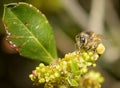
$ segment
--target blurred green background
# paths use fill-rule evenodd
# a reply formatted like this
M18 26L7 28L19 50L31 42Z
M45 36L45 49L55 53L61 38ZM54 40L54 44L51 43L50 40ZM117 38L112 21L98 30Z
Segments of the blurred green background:
M0 88L33 88L32 82L30 80L28 76L32 71L40 62L32 60L30 60L27 58L19 56L19 55L15 50L11 48L5 39L6 36L3 24L2 23L2 17L4 8L3 7L4 4L16 2L25 2L29 3L33 5L42 11L46 16L50 23L53 28L59 58L64 56L64 54L71 52L75 50L75 38L74 40L75 35L82 31L92 31L103 35L103 40L106 47L106 50L104 56L103 54L97 63L99 64L95 70L100 71L105 78L105 81L102 87L103 88L120 88L120 0L0 0L0 52ZM42 88L40 87L34 87L36 88Z

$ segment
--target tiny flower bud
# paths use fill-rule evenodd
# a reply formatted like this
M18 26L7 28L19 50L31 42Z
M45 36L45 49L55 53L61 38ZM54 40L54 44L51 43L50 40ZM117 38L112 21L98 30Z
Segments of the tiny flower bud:
M60 74L57 72L55 72L54 76L55 74L55 77L60 77Z

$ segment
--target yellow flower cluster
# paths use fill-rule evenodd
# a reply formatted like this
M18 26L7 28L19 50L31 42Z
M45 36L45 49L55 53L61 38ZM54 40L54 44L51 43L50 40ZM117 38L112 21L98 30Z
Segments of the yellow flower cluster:
M63 88L70 88L72 86L74 88L89 88L87 87L80 87L83 86L93 86L93 84L97 86L98 87L88 87L91 88L100 88L100 83L104 80L100 81L102 78L99 73L95 73L93 72L87 73L88 71L88 67L91 66L96 66L96 61L99 57L100 56L96 53L91 51L86 51L82 50L84 51L79 52L81 51L76 51L65 55L65 57L61 59L59 59L51 64L51 65L46 66L42 63L41 62L37 68L36 66L36 69L32 72L33 73L29 75L30 79L36 84L46 83L45 84L45 88L54 88L56 86L59 88L63 86L65 87Z

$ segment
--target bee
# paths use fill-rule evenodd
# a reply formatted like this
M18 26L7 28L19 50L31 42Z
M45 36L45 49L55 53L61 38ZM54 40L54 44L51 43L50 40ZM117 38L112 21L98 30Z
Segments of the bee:
M90 31L86 32L81 32L80 34L76 35L75 40L76 38L76 48L79 50L90 50L96 52L101 55L102 54L104 53L105 49L104 45L102 43L101 35L95 33Z

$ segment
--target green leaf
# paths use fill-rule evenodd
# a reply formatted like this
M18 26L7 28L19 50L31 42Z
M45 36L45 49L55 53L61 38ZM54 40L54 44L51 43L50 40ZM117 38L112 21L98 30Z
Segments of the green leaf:
M75 79L73 79L69 78L68 81L71 86L76 86L77 87L79 85Z
M80 71L78 65L76 61L72 60L71 65L71 69L73 74L76 75L80 75Z
M5 5L4 8L3 22L5 26L7 34L8 34L8 40L12 46L16 48L20 54L21 55L32 59L36 59L44 62L49 64L50 63L55 59L57 58L56 47L54 38L52 29L47 20L45 16L37 9L31 5L26 3L21 2L19 3L13 3Z

